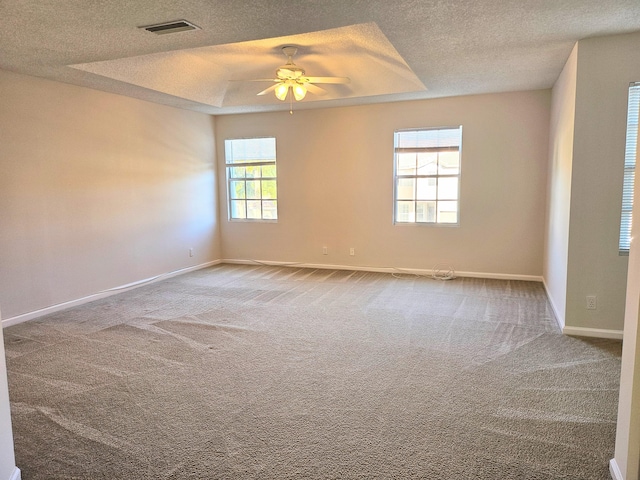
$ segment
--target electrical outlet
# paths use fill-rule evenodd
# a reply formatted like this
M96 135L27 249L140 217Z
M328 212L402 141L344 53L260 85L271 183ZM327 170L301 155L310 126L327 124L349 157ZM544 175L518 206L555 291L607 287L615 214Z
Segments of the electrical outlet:
M193 257L194 253L194 249L193 248L189 248L189 257Z
M586 296L586 308L591 310L595 310L597 307L597 299L595 295L589 295L591 296Z
M325 246L323 246L322 249L322 254L324 255L328 255L328 248Z
M349 251L349 255L352 256L356 255L355 254L355 248L353 247L351 247Z

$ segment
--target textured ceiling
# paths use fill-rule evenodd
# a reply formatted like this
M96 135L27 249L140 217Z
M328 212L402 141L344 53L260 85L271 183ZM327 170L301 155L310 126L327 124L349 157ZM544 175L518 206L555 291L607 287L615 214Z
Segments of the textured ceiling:
M255 93L268 85L237 80L271 77L286 60L278 47L288 43L300 46L294 61L313 76L338 75L352 78L350 85L328 85L326 97L309 96L295 105L297 109L552 87L576 41L588 37L640 31L640 0L473 0L461 1L422 0L222 0L1 0L0 68L103 90L183 108L215 114L288 109L272 95L257 97ZM158 37L136 27L185 18L202 29Z

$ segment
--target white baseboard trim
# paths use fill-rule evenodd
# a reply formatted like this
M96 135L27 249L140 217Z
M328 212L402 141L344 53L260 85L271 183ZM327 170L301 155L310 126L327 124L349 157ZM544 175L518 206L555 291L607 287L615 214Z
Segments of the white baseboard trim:
M21 472L19 468L18 467L14 467L14 470L8 479L9 480L21 480Z
M552 314L553 312L556 322L562 332L565 326L565 322L564 315L561 315L561 313L554 301L551 295L550 295L548 287L546 283L543 278L542 282L546 293L547 298L552 309Z
M180 275L212 266L222 263L220 259L194 266L181 269L134 282L128 284L115 287L80 298L43 308L38 310L7 318L2 320L1 324L2 328L25 322L32 319L86 303L104 298L149 284Z
M613 480L624 480L624 478L616 461L615 458L610 460L609 465L609 469L611 476Z
M566 326L564 317L560 313L549 292L546 282L543 279L543 283L547 296L547 298L550 304L557 323L559 326L563 334L567 335L576 336L611 339L622 340L623 338L623 330L615 330L591 328Z
M346 270L388 273L403 273L430 276L434 273L432 269L418 269L412 268L390 267L359 266L355 265L318 264L295 262L287 262L260 260L232 259L223 259L220 263L254 265L279 266L319 269ZM478 272L465 272L455 271L456 277L485 278L489 279L514 280L542 282L542 276L490 273Z
M403 273L430 276L434 273L432 269L419 269L409 268L322 264L236 259L221 259L181 269L113 288L70 301L54 305L5 319L1 321L2 328L7 327L62 310L104 298L139 287L193 271L224 263L233 264L279 266L287 266L304 268L364 271L386 273ZM455 272L457 277L483 278L492 279L529 281L542 282L546 291L554 314L563 334L567 335L614 339L623 339L623 332L618 330L612 330L564 326L556 307L550 298L543 278L538 276L488 273L480 272Z
M548 298L555 318L563 334L577 336L613 339L621 340L623 336L623 331L578 327L568 327L564 325L564 318L560 316L557 306L552 301L545 283L543 277L539 276L489 273L479 272L461 272L455 271L456 277L464 277L509 280L534 281L543 283ZM285 262L261 260L231 259L223 259L220 263L233 264L278 266L284 266L304 268L344 270L365 271L387 273L404 273L431 276L433 271L429 269L422 269L387 267L380 267L345 265L313 264L293 262Z
M480 272L456 272L456 275L460 277L479 278L520 281L526 281L542 283L542 277L540 276L527 275L511 274L490 273Z
M567 326L562 327L562 333L566 335L589 337L612 339L623 340L623 331L621 330L598 329L594 328L575 327Z

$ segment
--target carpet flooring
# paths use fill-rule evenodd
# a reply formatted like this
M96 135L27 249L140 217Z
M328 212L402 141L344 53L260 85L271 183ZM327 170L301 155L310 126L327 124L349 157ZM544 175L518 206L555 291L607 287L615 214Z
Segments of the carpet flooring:
M608 480L608 460L613 457L621 342L563 336L557 329L541 283L464 278L447 281L406 275L264 266L219 265L170 279L4 329L17 464L25 479L525 479Z

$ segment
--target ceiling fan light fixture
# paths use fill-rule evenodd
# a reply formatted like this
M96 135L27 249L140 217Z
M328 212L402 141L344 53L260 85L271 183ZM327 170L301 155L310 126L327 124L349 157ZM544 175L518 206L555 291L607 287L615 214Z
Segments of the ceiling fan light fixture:
M275 91L275 95L279 100L283 101L286 99L289 88L288 84L282 83L281 83L276 86Z
M264 95L273 91L277 99L285 102L288 96L291 103L291 114L292 110L293 99L297 102L303 100L309 91L313 94L319 95L323 95L328 92L314 84L316 83L339 84L349 83L349 78L345 77L316 77L306 76L305 70L298 66L293 61L293 56L297 51L297 47L291 46L285 46L281 49L287 57L287 63L276 70L276 78L270 79L256 79L252 81L264 81L275 82L273 85L259 92L257 95Z
M301 101L305 97L307 92L307 88L302 84L300 84L296 83L293 87L293 93L296 101Z

